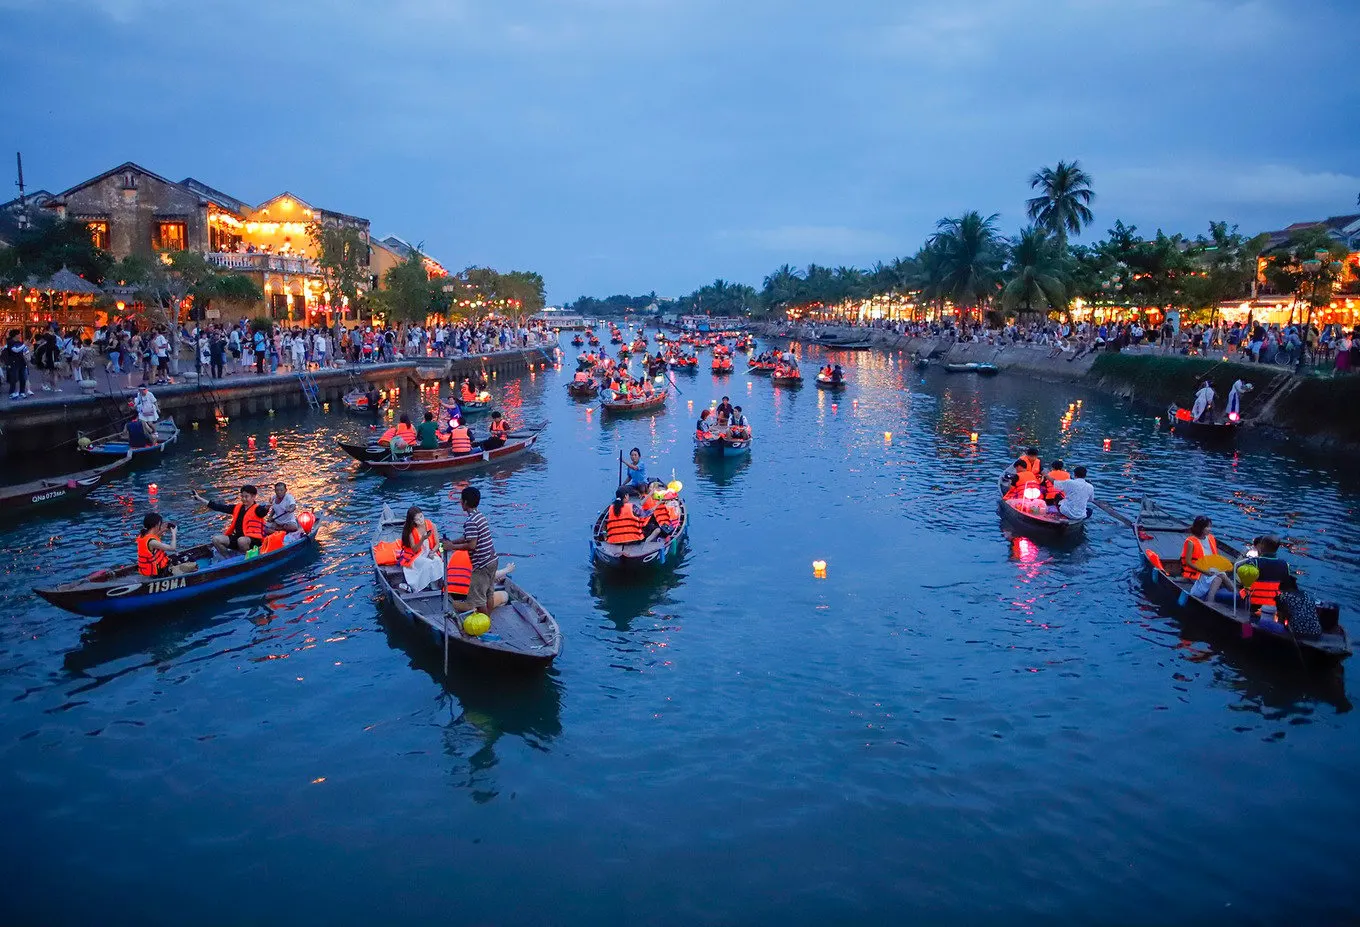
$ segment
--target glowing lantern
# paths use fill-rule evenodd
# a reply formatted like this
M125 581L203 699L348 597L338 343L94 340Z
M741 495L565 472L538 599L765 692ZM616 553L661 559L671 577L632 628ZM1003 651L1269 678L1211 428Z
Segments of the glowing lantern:
M1107 438L1103 440L1103 449L1108 452L1111 448L1111 439Z
M815 560L812 564L815 578L826 578L826 562L823 560Z
M1029 501L1038 501L1041 497L1041 490L1036 486L1030 485L1025 488L1023 492L1023 497Z
M970 443L976 444L978 441L978 432L970 432Z
M269 438L269 446L272 448L277 448L278 444L278 440L276 436L271 435Z
M256 440L254 436L248 436L247 443L248 449L253 450L256 448Z
M158 487L156 483L152 483L147 486L148 495L154 499L158 494Z
M883 434L885 443L890 443L892 439L892 431L885 431Z
M677 480L673 480L667 485L667 489L672 492L678 493L682 491L683 485L681 481Z
M1238 567L1236 573L1239 584L1244 588L1249 588L1259 579L1259 569L1256 565L1249 563L1244 563Z
M1240 415L1236 411L1228 413L1227 417L1229 421L1236 423L1240 420Z
M309 511L302 511L297 516L297 523L302 532L309 534L315 525L315 516Z

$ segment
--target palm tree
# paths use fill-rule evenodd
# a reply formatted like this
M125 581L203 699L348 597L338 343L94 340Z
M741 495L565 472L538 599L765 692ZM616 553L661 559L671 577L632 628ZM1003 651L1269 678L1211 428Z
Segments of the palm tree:
M1079 235L1083 228L1092 222L1093 216L1089 206L1094 197L1091 178L1080 166L1079 160L1070 162L1059 161L1054 168L1045 167L1033 174L1030 180L1031 188L1039 191L1039 195L1027 200L1027 215L1039 226L1065 244L1068 234Z
M1005 309L1028 313L1050 309L1065 309L1068 300L1065 259L1058 242L1043 229L1030 225L1012 240L1006 281L1001 292L1001 302Z
M763 283L762 298L765 305L770 310L784 311L798 302L803 281L796 269L787 263L782 265L771 274L765 277Z
M1005 255L1005 246L996 229L997 214L983 218L977 211L971 211L958 218L940 220L937 225L938 230L929 243L939 249L940 271L939 288L942 296L952 299L958 306L981 306L994 296L998 289Z

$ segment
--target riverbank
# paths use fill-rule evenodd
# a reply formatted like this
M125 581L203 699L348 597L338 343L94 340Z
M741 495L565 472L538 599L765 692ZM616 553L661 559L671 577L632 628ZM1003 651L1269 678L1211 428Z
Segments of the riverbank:
M918 338L878 329L846 329L867 338L877 347L932 358L933 363L991 363L1003 371L1047 380L1075 382L1127 400L1151 412L1162 413L1171 402L1188 406L1199 383L1207 376L1215 381L1221 401L1225 401L1228 388L1237 378L1252 383L1255 388L1244 403L1244 423L1287 439L1299 439L1317 448L1360 452L1360 376L1297 375L1287 368L1272 365L1226 362L1219 358L1166 354L1149 347L1118 352L1068 353L1033 344L997 345L955 341L945 338Z
M129 405L138 390L104 380L102 390L91 395L78 392L40 393L21 402L10 402L0 407L0 433L3 437L3 456L42 452L69 445L72 449L82 433L104 433L130 418ZM163 414L181 425L215 420L219 414L231 419L245 418L308 405L307 391L297 373L282 372L262 375L240 374L217 380L198 379L192 372L177 378L177 383L152 387ZM383 364L365 364L309 372L319 405L336 404L351 388L372 383L384 389L479 374L489 377L513 376L555 361L554 346L545 346L455 358L419 357Z

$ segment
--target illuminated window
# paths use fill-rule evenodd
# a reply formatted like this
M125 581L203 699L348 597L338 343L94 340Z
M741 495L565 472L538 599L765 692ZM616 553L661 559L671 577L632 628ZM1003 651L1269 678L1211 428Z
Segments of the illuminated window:
M161 221L156 223L152 244L153 250L162 250L177 251L186 249L187 239L187 232L186 223L181 221Z
M109 224L107 220L94 220L86 223L91 236L92 242L96 248L103 250L108 250L109 246Z

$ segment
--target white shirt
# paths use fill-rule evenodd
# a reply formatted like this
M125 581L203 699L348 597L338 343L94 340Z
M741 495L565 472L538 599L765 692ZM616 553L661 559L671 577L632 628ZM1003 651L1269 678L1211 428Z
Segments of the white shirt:
M166 357L168 354L168 342L164 335L158 333L153 340L153 350L157 357Z
M291 493L286 493L281 501L272 496L269 507L269 518L279 525L296 525L296 502Z
M1059 506L1059 512L1065 517L1074 519L1087 517L1091 502L1095 499L1094 487L1084 479L1076 478L1055 481L1053 486L1065 495Z
M327 350L327 339L325 335L318 333L314 339L314 346L317 354L325 354Z
M157 400L151 392L148 390L143 392L139 392L132 402L137 412L139 420L147 422L155 422L160 418L160 414Z

